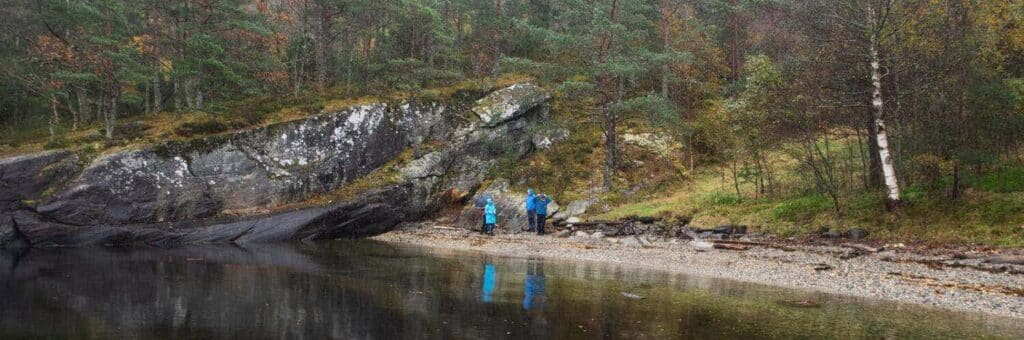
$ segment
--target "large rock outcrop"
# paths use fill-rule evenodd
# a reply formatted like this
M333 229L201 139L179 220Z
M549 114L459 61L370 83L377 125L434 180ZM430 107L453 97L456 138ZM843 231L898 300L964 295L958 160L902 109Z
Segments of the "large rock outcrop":
M489 168L504 157L521 157L534 150L531 133L547 115L549 94L533 84L517 84L468 103L456 102L390 105L383 103L356 106L343 111L222 135L124 150L98 157L80 170L74 153L63 151L0 161L2 184L16 189L3 191L0 212L0 246L20 240L37 247L97 244L135 244L172 245L186 243L259 242L363 236L383 232L403 221L422 218L448 204L462 204L484 181ZM401 180L337 202L312 206L302 203L382 169L385 164L398 168ZM393 164L396 157L413 147L429 151L403 164ZM504 110L500 119L466 120L474 112ZM284 205L306 207L278 213Z
M409 145L410 124L437 124L439 117L447 112L443 106L433 106L417 109L390 107L386 104L371 104L354 107L342 112L320 115L297 121L226 135L160 145L110 154L94 161L74 180L39 206L39 212L63 223L77 225L147 223L187 220L216 216L223 213L250 210L304 200L313 195L333 190L376 169L396 156Z
M0 160L0 202L5 203L36 200L40 198L47 188L65 181L75 174L77 167L78 156L68 151L50 151L36 154L21 156Z

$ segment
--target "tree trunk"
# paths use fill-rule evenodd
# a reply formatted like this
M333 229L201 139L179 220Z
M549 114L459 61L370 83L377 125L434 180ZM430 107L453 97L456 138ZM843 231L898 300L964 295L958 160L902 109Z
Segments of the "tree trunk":
M68 110L71 115L72 123L72 128L71 126L72 131L77 131L79 125L80 119L79 110L75 108L72 102L70 97L70 93L68 93L68 98L65 104Z
M201 89L196 89L195 92L195 107L200 109L204 107L205 99L205 92Z
M737 202L742 201L742 197L741 194L738 174L737 161L733 160L731 163L731 170L734 188L737 196Z
M153 114L152 108L151 99L151 83L147 80L144 85L144 112L147 114Z
M693 137L691 136L687 138L688 143L689 155L689 171L692 173L695 169L695 152L694 148Z
M881 161L877 139L877 128L874 117L873 108L866 116L866 120L867 134L865 138L867 142L868 156L867 181L867 186L872 189L879 188L883 186L883 181Z
M605 128L604 127L605 147L605 167L603 176L605 190L611 191L614 187L614 177L618 167L617 140L617 123L614 115L606 105L603 109L603 113Z
M193 78L190 77L184 81L182 95L184 99L184 103L186 108L191 110L195 107L194 100L193 86L194 82Z
M878 152L887 191L887 196L888 200L887 205L891 210L897 209L900 201L900 190L896 172L892 160L889 148L887 131L885 127L884 118L884 105L881 80L882 76L878 47L878 38L873 32L871 39L869 50L872 87L872 98L871 102L873 110L875 133L876 140L878 145ZM869 9L869 19L872 24L868 27L874 27L874 12Z
M153 105L153 111L157 113L163 111L162 103L163 97L161 91L161 80L159 64L152 80L152 87L153 97L152 101Z
M961 189L962 185L961 170L960 162L954 160L953 169L952 180L953 180L950 194L950 198L955 201L961 199Z
M57 109L57 105L58 101L55 94L50 94L50 100L51 116L49 122L49 140L54 141L56 137L56 133L55 128L58 123L59 125L59 115Z
M355 64L354 61L354 55L353 48L350 48L348 55L348 62L346 66L346 83L345 88L346 94L351 95L355 93L352 90L353 69Z
M86 89L82 86L76 86L75 89L76 99L77 97L78 112L81 118L81 121L85 123L92 121L92 113L88 99Z
M108 140L112 140L115 126L118 107L119 94L115 90L110 93L109 99L109 106L106 115L105 127L106 137Z
M326 50L325 43L318 39L314 53L316 79L314 83L315 88L318 93L324 93L327 76L326 55Z
M173 82L172 88L174 101L174 112L181 112L183 108L182 99L183 98L182 91L182 86L180 85L180 81L178 77L174 77Z
M671 70L668 62L665 62L662 66L661 92L663 98L668 99L669 97L669 86L670 74ZM668 22L665 18L665 23L663 27L663 53L669 53L671 48L670 43L668 28Z
M321 8L320 18L318 26L315 33L314 61L315 65L315 75L316 79L314 84L317 92L322 94L325 89L327 81L327 55L329 47L328 35L331 24L331 16L327 13L327 9Z

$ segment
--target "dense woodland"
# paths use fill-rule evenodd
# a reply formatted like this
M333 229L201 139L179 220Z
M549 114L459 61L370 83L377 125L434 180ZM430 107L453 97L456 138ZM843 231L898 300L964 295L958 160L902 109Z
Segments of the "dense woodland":
M727 169L737 199L782 195L772 155L786 153L797 159L811 191L830 198L836 215L842 215L844 191L885 192L890 210L898 210L906 188L915 184L932 196L955 201L963 195L965 177L976 177L1021 157L1019 139L1024 131L1024 3L1015 1L937 0L372 0L5 0L0 10L0 129L10 136L41 130L52 142L81 129L102 129L105 138L114 138L118 120L148 115L170 115L197 111L222 114L253 98L291 98L301 101L401 92L413 98L427 89L506 74L526 74L556 92L564 110L578 113L582 121L602 132L604 187L614 190L622 159L619 137L622 124L640 124L675 138L684 146L681 158L688 169L711 164Z

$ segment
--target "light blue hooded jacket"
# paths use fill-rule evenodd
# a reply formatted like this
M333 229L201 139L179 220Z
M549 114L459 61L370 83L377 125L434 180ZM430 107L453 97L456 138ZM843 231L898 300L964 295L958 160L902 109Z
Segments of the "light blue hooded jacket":
M496 224L496 216L497 212L496 207L492 199L488 199L487 203L484 209L485 215L485 224Z

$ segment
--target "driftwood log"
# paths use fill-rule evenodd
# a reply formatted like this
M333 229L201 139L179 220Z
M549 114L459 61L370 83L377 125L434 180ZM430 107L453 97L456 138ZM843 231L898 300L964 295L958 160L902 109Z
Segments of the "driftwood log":
M716 244L727 244L747 246L752 246L777 249L787 252L791 252L797 250L791 247L779 244L763 242L746 241L734 240L706 240L709 242Z
M714 243L713 244L713 248L718 249L729 250L744 251L749 249L749 247L745 245L725 243L720 243L716 242Z
M995 256L989 257L983 260L982 263L991 264L1003 264L1024 265L1024 256L1004 255Z
M876 253L885 249L881 247L877 248L863 244L855 243L844 243L839 245L842 247L849 248L868 253Z

